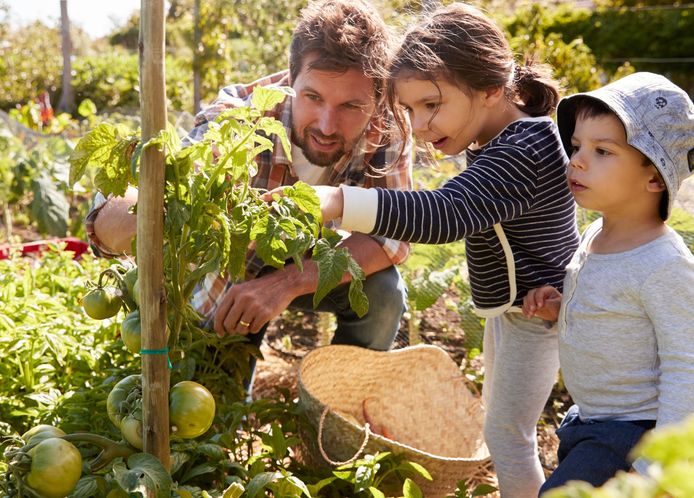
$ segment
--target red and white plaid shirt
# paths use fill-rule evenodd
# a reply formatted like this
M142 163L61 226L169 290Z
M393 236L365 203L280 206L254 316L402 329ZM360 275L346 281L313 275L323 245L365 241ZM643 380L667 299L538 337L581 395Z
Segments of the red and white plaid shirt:
M382 142L379 122L374 118L361 139L350 154L345 156L331 168L328 184L336 186L343 184L366 187L379 187L403 190L412 190L412 165L411 141L403 150L401 142L374 145ZM206 132L208 123L226 110L249 105L253 89L258 86L289 86L289 75L287 70L264 77L246 85L241 84L228 86L222 89L214 102L196 116L194 128L183 141L184 145L200 141ZM270 190L282 186L291 185L299 180L277 136L273 136L274 149L257 155L258 174L250 180L253 187ZM203 315L210 316L229 285L229 279L225 275L210 273L195 290L192 300L193 306ZM404 242L373 236L395 265L405 260L409 252L409 245ZM291 123L292 99L288 98L266 114L282 122L288 135L291 139ZM93 221L100 207L98 201L87 216L86 229L90 239L103 254L111 255L103 250L93 232ZM247 263L247 276L256 276L264 264L250 251ZM387 172L383 174L373 172L387 168Z

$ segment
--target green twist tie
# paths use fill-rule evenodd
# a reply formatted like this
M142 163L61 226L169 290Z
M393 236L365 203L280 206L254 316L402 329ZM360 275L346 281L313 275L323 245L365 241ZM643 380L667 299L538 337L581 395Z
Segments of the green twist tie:
M169 350L168 347L166 347L162 349L141 349L140 352L141 355L148 355L167 354L167 364L169 369L172 370L172 364L168 355Z

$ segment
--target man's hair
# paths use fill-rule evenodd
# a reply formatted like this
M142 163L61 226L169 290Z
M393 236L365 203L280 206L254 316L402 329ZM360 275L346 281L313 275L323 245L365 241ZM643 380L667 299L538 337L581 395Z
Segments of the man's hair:
M577 97L575 112L575 120L596 118L602 116L610 115L616 118L624 128L624 125L618 115L605 103L597 99L589 97ZM659 206L659 213L663 219L667 219L668 195L667 191L663 191ZM651 159L639 150L643 158L642 166L646 167L654 165ZM660 178L660 173L655 170Z
M291 79L295 81L304 66L307 56L314 55L308 69L343 72L353 68L361 71L367 76L374 79L374 90L377 103L380 103L384 95L385 83L382 73L387 61L390 37L388 28L379 14L368 2L361 0L322 0L313 2L302 10L299 22L295 28L290 46L289 66Z

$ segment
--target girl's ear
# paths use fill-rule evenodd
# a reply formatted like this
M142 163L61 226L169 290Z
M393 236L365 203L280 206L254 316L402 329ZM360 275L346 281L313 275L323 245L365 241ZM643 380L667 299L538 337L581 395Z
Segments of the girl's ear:
M489 107L496 105L501 99L505 98L504 86L497 86L495 87L490 87L484 90L484 96L485 104Z

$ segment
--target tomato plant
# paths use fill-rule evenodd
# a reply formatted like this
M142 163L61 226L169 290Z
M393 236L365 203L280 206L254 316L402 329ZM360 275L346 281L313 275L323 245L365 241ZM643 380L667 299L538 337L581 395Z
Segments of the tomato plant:
M32 448L28 450L28 454L31 458L31 467L29 472L26 476L26 484L46 498L63 498L70 494L75 487L81 475L82 469L82 459L80 453L74 445L69 442L59 438L49 438L40 442Z
M169 394L170 422L174 434L182 438L195 438L205 433L211 426L215 416L215 402L213 396L204 386L192 381L182 381L172 387Z

